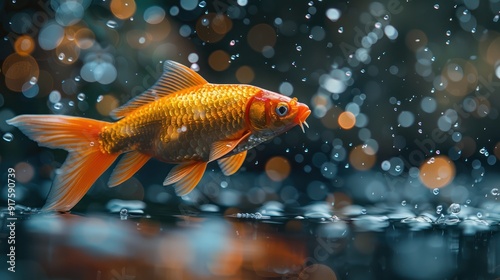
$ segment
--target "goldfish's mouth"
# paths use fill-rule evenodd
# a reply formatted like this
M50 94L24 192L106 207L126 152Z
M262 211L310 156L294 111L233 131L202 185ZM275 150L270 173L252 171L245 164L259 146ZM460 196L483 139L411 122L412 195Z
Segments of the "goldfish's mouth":
M304 106L300 106L299 109L298 115L296 120L304 133L305 133L305 129L304 126L308 128L310 127L306 121L307 117L310 115L311 111L307 106L308 105L302 105Z

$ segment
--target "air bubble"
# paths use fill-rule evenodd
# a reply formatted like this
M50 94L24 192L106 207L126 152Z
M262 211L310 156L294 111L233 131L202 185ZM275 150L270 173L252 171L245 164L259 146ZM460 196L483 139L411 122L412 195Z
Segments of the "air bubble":
M120 210L120 219L123 220L127 220L128 216L128 210L124 208Z
M79 93L77 96L77 99L80 101L84 101L86 97L87 96L83 93Z
M59 110L63 108L63 104L60 102L58 102L54 104L53 107L54 109Z
M107 27L108 25L108 27L113 29L117 27L118 25L116 21L112 20L108 20L106 24Z
M460 204L456 203L452 203L448 209L449 210L447 210L449 214L457 214L461 211L461 207Z
M491 194L494 196L500 196L500 192L498 188L494 188L492 189L491 190Z
M14 138L13 134L8 132L3 135L3 140L7 142L11 142Z
M438 188L434 188L432 192L433 192L434 195L438 195L440 191Z

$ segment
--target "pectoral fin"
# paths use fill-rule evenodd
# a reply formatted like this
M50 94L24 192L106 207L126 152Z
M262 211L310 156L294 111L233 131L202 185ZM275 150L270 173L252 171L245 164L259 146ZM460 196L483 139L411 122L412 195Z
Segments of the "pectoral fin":
M231 140L224 140L215 142L212 144L211 151L209 159L209 162L216 160L222 157L230 152L241 142L249 137L251 133L250 131L246 131L240 138Z
M108 182L108 187L113 187L118 185L124 182L134 175L150 158L150 156L133 151L124 155L119 162L113 171L111 176Z
M229 176L237 172L242 165L246 157L247 153L247 151L243 151L243 152L237 154L226 158L219 159L218 162L221 169L224 174L224 175Z
M181 196L186 195L194 189L201 179L205 171L208 162L190 162L175 166L169 173L164 181L163 185L167 185L174 184L175 190L177 195Z

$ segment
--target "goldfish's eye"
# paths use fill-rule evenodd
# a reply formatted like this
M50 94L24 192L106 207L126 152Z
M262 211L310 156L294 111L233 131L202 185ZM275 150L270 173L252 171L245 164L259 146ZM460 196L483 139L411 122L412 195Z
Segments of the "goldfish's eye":
M288 105L285 103L280 103L276 108L276 113L281 117L285 116L288 112Z

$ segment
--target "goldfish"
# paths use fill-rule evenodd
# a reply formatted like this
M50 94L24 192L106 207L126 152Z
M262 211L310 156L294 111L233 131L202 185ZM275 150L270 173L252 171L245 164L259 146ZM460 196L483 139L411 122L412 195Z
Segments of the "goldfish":
M176 165L170 170L162 185L173 185L177 195L182 196L191 192L199 183L209 162L217 161L223 173L228 176L238 171L243 164L248 150L287 131L298 124L304 132L304 126L308 127L306 120L311 112L306 104L300 103L297 99L251 85L239 84L210 84L195 71L179 63L168 60L163 63L163 72L154 85L122 106L115 109L109 114L116 122L109 122L80 117L61 115L22 115L9 119L7 123L16 127L41 146L67 150L68 155L55 177L42 211L67 212L76 205L100 176L123 154L112 172L108 182L109 187L117 186L132 177L151 158Z

